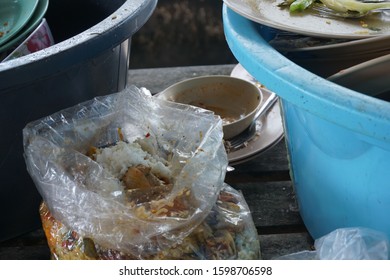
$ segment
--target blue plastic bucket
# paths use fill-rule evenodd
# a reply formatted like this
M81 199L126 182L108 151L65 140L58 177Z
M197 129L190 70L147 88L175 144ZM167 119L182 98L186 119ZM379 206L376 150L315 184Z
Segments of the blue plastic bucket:
M241 16L224 6L223 11L224 30L227 42L232 52L245 69L268 88L280 96L282 113L292 178L302 218L312 237L316 239L338 228L361 226L384 231L390 238L390 103L337 85L306 70L287 59L269 45L258 32L257 24Z

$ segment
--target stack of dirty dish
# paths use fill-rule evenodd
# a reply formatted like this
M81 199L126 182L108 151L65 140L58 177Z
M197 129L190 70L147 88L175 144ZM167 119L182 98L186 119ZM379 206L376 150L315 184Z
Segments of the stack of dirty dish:
M236 13L252 21L260 35L275 49L290 60L315 74L326 78L340 71L353 66L385 55L390 54L390 2L386 0L375 0L389 9L372 11L368 14L357 12L342 13L327 9L323 2L327 0L314 0L313 5L301 12L291 12L287 4L293 1L273 0L269 1L259 0L224 0L225 4ZM363 0L356 0L356 5L369 5ZM338 0L333 2L345 4L344 0Z
M278 30L265 26L259 26L259 34L268 39L268 43L282 54L295 63L312 72L318 75L326 78L348 68L367 61L390 54L390 35L369 36L358 39L340 38L325 38L309 36Z
M0 62L4 62L16 58L29 54L50 46L54 44L54 41L48 24L44 16L48 8L49 0L0 0Z

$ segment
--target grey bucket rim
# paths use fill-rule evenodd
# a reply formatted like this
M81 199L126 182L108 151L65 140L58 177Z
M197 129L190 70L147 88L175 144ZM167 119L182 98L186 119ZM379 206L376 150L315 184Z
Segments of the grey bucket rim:
M224 5L223 12L224 31L227 42L233 54L246 70L258 79L260 74L265 77L260 82L275 92L283 99L314 115L355 132L389 144L390 140L390 103L340 86L316 75L290 61L269 45L257 32L253 22L239 15ZM231 18L240 22L232 23ZM292 88L295 92L291 95ZM332 113L328 109L332 107Z
M4 90L18 86L22 86L20 80L23 84L30 83L48 75L52 75L62 71L73 65L92 58L108 49L112 49L129 38L144 25L151 15L157 4L158 0L126 0L117 10L103 20L83 32L76 35L50 47L34 53L15 59L6 62L0 63L0 93ZM18 70L17 74L22 76L24 79L15 79L15 70ZM48 67L41 67L42 63L51 68L49 73ZM83 54L80 60L81 54Z

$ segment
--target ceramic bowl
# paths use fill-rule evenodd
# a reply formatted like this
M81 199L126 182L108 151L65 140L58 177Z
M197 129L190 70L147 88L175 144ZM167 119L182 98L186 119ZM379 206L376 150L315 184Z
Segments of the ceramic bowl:
M27 55L49 47L55 44L50 28L45 18L43 18L41 22L38 26L23 42L4 59L3 62L7 61Z
M242 132L251 124L256 113L259 109L262 101L262 92L257 86L245 80L228 76L216 75L204 76L188 79L174 84L158 94L157 98L198 107L212 111L221 117L223 124L224 139L230 139Z

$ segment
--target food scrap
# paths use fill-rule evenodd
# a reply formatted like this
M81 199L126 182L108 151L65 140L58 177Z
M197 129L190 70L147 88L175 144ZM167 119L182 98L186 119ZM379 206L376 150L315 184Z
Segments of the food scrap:
M5 31L4 33L4 31L0 31L0 39L2 37L7 33L9 33L9 30ZM5 27L9 26L8 25L8 22L4 22L3 25Z
M139 219L146 221L153 216L168 217L175 217L181 219L188 218L190 211L197 208L193 194L190 188L184 188L171 198L167 199L173 188L174 181L167 162L157 160L158 158L147 153L138 142L128 143L121 141L113 145L102 148L91 147L87 155L102 166L106 172L119 179L117 183L123 186L127 202L127 206L133 208ZM191 233L180 242L172 246L153 253L143 254L142 259L248 259L259 259L259 246L256 232L252 225L247 223L244 217L248 210L239 193L230 187L226 185L220 192L214 206L205 220L195 227ZM53 258L58 259L139 259L139 256L123 252L115 248L107 248L94 240L82 235L66 226L54 217L52 215L45 202L40 205L40 214L43 226Z
M312 8L316 5L318 11L321 13L321 10L327 9L326 13L333 12L335 16L346 17L344 18L362 17L368 14L371 10L386 9L390 8L390 2L364 2L357 0L285 0L277 6L283 8L287 7L292 14L300 12Z
M251 228L240 215L245 213L246 209L237 193L229 187L222 189L216 204L203 222L193 230L191 234L178 243L171 247L160 251L154 254L142 256L143 259L158 260L178 259L180 260L209 259L259 259L259 242ZM90 238L85 237L70 229L53 217L46 204L42 203L40 207L40 214L44 231L46 235L53 259L61 259L96 260L100 259L105 260L116 260L139 259L139 256L124 253L116 249L106 248L100 245Z

